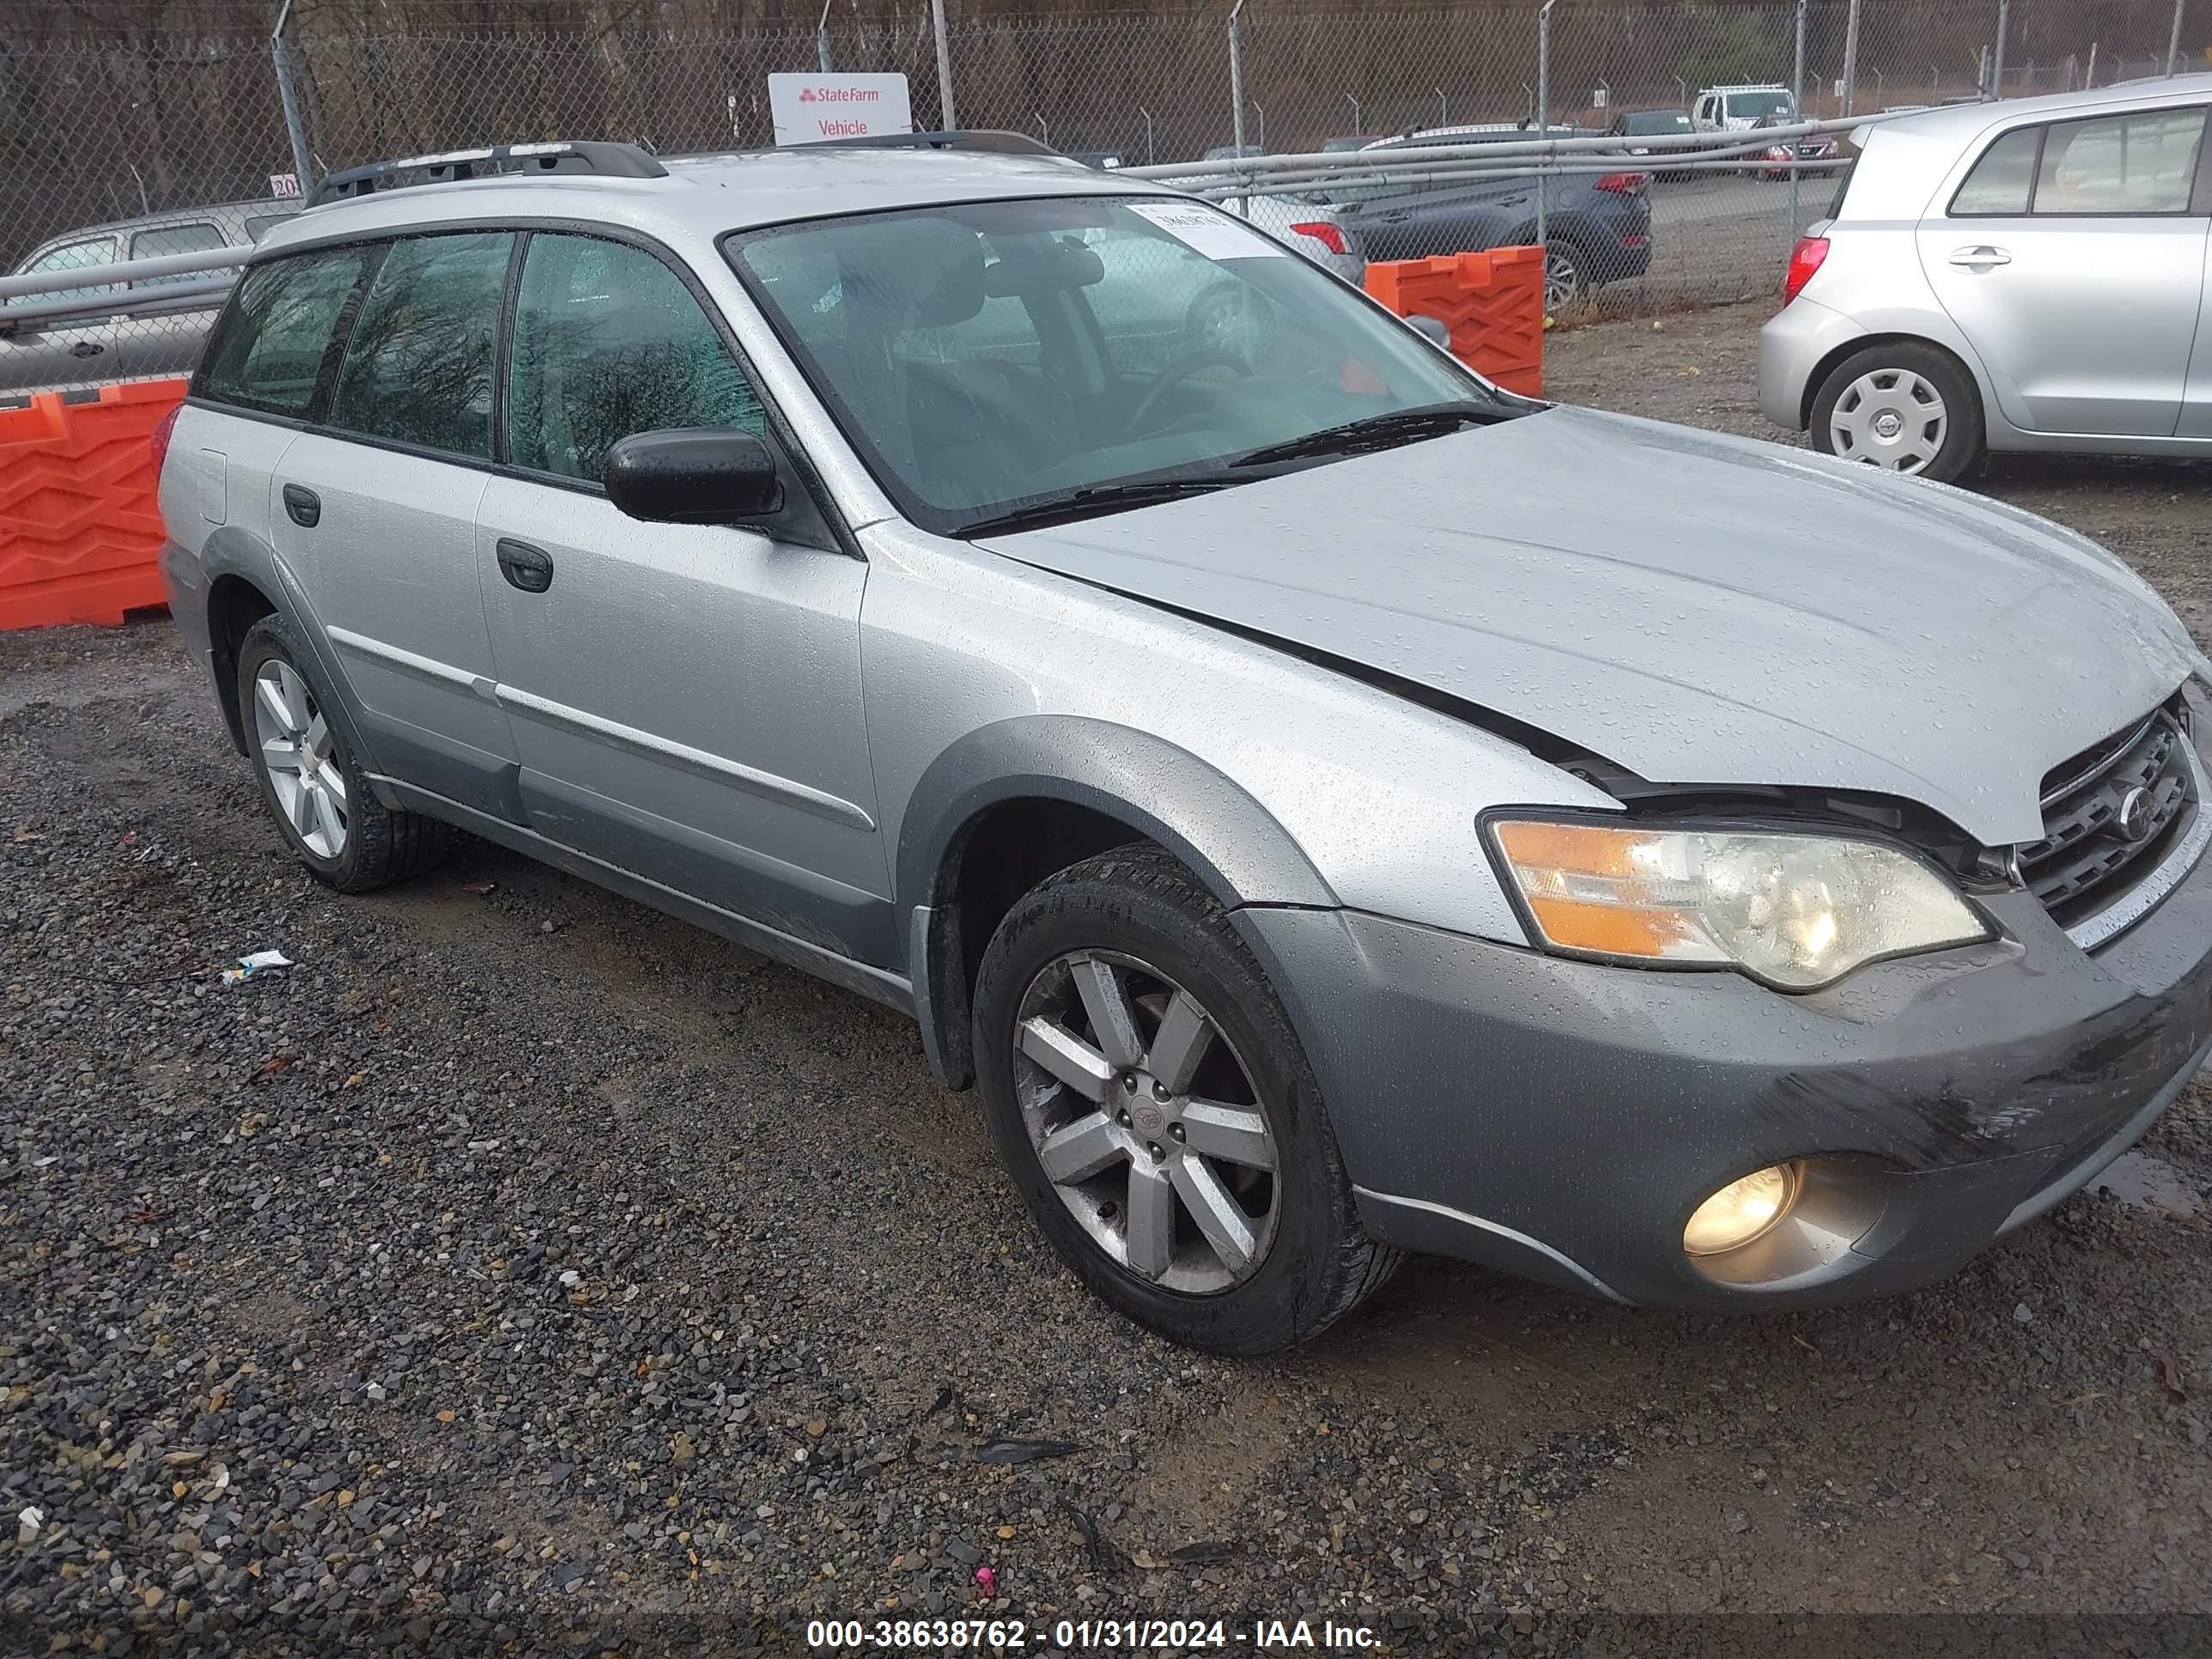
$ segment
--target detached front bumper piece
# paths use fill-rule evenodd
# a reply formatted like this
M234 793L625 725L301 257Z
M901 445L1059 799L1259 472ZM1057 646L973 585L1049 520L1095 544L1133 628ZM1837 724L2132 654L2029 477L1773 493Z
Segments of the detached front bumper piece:
M1570 960L1352 912L1249 908L1237 912L1307 1042L1370 1231L1400 1248L1464 1258L1630 1303L1714 1309L1817 1305L1911 1288L1948 1275L1995 1239L2078 1190L2146 1131L2212 1053L2212 859L2204 860L2148 918L2094 955L2084 954L2026 892L1984 902L2006 936L1995 942L1872 965L1822 993L1784 996L1732 972L1656 972ZM1685 1223L1708 1194L1753 1170L1803 1161L1790 1217L1739 1250L1692 1260L1681 1248Z

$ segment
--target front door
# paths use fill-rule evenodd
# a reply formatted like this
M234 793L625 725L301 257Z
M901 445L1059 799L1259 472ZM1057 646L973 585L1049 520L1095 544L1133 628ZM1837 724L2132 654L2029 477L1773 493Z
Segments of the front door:
M670 428L729 427L766 434L761 402L699 299L666 264L645 248L580 234L536 233L527 244L518 295L505 398L508 472L493 479L478 507L476 552L500 687L520 763L521 799L532 828L587 856L814 945L883 966L896 959L885 859L878 831L860 695L858 623L866 565L841 550L781 541L753 528L641 524L609 502L599 483L605 451L624 435Z
M1939 299L1979 356L2007 421L2027 432L2168 438L2175 433L2204 289L2208 220L2191 201L2207 117L2203 107L2178 107L2015 129L1992 143L1964 180L1943 215L1923 220L1917 234L1922 266Z

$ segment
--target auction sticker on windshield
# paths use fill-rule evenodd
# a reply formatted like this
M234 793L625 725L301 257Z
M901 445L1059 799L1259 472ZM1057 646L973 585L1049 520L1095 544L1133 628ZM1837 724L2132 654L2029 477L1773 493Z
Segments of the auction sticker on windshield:
M1200 204L1146 201L1128 203L1128 210L1205 257L1216 260L1286 255L1289 250L1270 238L1218 211Z

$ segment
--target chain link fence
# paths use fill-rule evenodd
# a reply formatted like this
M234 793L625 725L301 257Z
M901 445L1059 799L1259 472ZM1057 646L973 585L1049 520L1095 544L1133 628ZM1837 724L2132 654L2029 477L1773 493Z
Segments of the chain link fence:
M927 0L833 0L816 22L724 22L720 0L298 0L282 17L236 11L247 0L178 0L156 29L130 6L103 23L97 0L21 0L0 25L0 270L76 265L246 240L291 204L274 196L292 180L382 157L499 142L578 136L629 139L665 154L770 144L766 76L781 70L898 70L908 76L915 125L1009 128L1068 152L1103 152L1129 166L1187 161L1240 143L1255 151L1305 152L1420 130L1523 125L1603 131L1629 118L1662 123L1695 111L1737 125L1760 103L1700 104L1709 87L1786 88L1807 118L1830 118L1964 99L2055 92L2212 64L2212 0L1810 0L1761 4L1516 0L1415 9L1304 9L1281 0L1236 0L1188 11L1000 15L953 7L943 35L953 108L943 106L936 32ZM1772 292L1796 229L1826 208L1837 160L1726 170L1660 169L1650 189L1649 268L1615 276L1593 298L1607 311L1653 310ZM206 314L174 310L46 331L34 367L21 325L0 325L0 394L71 371L84 380L168 371L195 356Z

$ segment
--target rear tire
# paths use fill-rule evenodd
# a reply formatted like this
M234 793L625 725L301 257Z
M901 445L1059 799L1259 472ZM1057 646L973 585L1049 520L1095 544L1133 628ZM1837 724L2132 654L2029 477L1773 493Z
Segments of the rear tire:
M1547 313L1588 298L1594 287L1589 258L1580 248L1571 243L1554 240L1547 248L1545 275L1545 304Z
M994 935L981 963L973 1016L978 1079L998 1151L1033 1218L1085 1285L1116 1310L1176 1342L1218 1352L1250 1356L1311 1339L1384 1282L1401 1258L1364 1235L1315 1077L1280 1004L1221 907L1161 849L1135 845L1112 850L1052 876L1015 903Z
M336 724L326 717L336 703L317 664L283 615L273 612L256 622L243 638L237 656L237 692L243 730L264 805L299 860L317 879L341 892L362 893L419 873L441 859L450 842L450 826L420 814L386 808L379 802Z
M1813 404L1809 424L1812 443L1820 452L1891 471L1948 483L1979 461L1984 445L1984 416L1972 378L1949 354L1918 342L1899 341L1868 348L1844 360L1825 378Z

